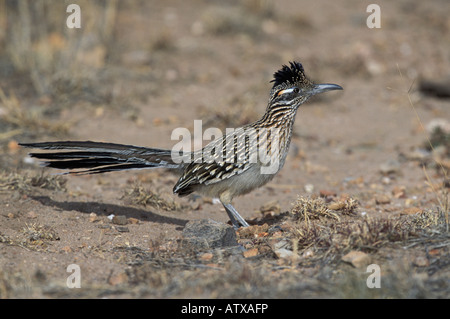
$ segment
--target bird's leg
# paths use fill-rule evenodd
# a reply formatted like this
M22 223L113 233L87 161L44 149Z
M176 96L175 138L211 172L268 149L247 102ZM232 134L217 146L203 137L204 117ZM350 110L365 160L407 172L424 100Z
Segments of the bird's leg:
M232 223L234 228L237 230L240 226L241 225L244 227L248 227L249 225L244 219L236 210L231 204L228 204L222 203Z

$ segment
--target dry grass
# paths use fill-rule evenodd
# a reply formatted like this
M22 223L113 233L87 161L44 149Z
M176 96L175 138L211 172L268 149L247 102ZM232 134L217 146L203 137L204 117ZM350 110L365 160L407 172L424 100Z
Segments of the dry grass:
M300 255L308 250L314 257L307 260L308 263L326 260L332 262L339 261L341 256L351 250L375 251L390 244L407 244L411 239L427 241L431 236L447 236L445 211L439 210L426 210L419 214L411 215L382 216L378 217L353 215L352 217L346 216L342 212L354 211L355 200L349 198L346 203L326 205L324 198L309 198L299 197L292 210L292 218L293 222L289 222L290 226L288 237L295 242ZM331 207L343 207L342 211L329 209Z
M8 245L17 246L29 251L31 250L35 251L39 251L47 249L49 242L54 241L60 240L58 233L51 227L47 225L43 225L38 223L33 223L29 224L25 223L25 226L21 230L18 236L14 237L5 236L0 234L0 243L6 244ZM0 287L0 296L1 292L2 287Z
M56 2L48 0L40 0L32 1L20 0L16 2L2 1L2 6L5 10L5 24L7 28L5 43L5 47L13 65L16 70L28 75L34 88L39 95L50 94L58 94L55 88L60 81L65 80L76 81L81 84L90 73L104 64L108 46L113 30L117 7L117 1L108 1L104 4L85 1L76 2L82 10L82 27L78 29L71 29L66 26L66 20L68 16L65 12L68 4L64 2Z
M21 193L28 193L32 191L32 188L39 188L51 190L56 191L66 191L66 184L67 180L63 177L59 175L45 175L42 173L35 173L34 175L30 176L27 174L12 172L0 171L0 191L18 191Z
M417 230L427 234L443 234L448 233L448 219L447 221L448 214L448 210L442 210L441 207L438 207L437 210L426 210L418 214L414 214L410 220L411 226Z
M126 191L123 197L124 200L132 204L137 205L148 206L168 211L173 211L178 210L182 208L180 204L169 198L149 189L146 189L139 184L135 184L132 189Z
M449 182L448 172L449 168L446 164L450 165L448 160L450 144L450 131L444 124L442 128L440 125L434 127L434 129L430 132L430 136L426 135L426 147L436 153L436 148L443 148L444 150L443 155L444 159L436 158L435 155L434 161L436 164L436 170L441 173L444 179L444 185ZM425 166L423 167L423 171L428 183L430 186L439 204L440 210L445 216L446 231L448 232L450 223L449 214L450 210L448 190L444 189L440 194L433 185L433 181L427 171ZM415 115L418 123L425 134L426 131L422 121L412 100L410 92L412 87L413 82L406 91L406 96L408 100L409 104ZM405 83L404 77L398 64L396 65L401 79Z
M0 114L0 121L7 130L6 132L0 132L8 138L12 137L8 132L15 131L14 135L25 134L47 134L60 136L67 133L72 123L53 123L46 119L44 115L45 110L42 108L27 109L23 107L19 100L12 91L8 96L0 87L0 99L2 114Z
M50 241L59 240L59 236L54 229L49 226L36 223L31 224L26 224L22 231L25 236L27 242L35 246L44 246L46 241Z
M340 219L340 215L350 215L354 214L358 204L357 200L353 198L349 197L345 197L332 202L327 204L323 197L313 198L299 197L295 203L292 212L294 218L298 220L302 220L308 223L314 219L330 218L339 221Z
M292 210L292 212L297 220L302 220L308 224L310 224L310 220L314 219L331 218L336 220L340 220L339 215L328 208L323 198L311 198L299 197L296 202Z

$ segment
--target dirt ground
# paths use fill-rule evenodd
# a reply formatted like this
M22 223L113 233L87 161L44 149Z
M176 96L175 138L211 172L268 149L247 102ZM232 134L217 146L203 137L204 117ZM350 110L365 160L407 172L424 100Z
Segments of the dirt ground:
M235 1L80 1L82 29L66 28L66 5L55 1L33 1L22 5L1 0L0 33L0 283L1 298L450 298L450 235L448 230L450 146L450 98L421 89L426 82L450 83L450 25L448 0L420 1L380 1L381 28L367 28L369 2L353 0L329 1L257 0ZM174 129L183 126L193 132L194 120L202 120L203 127L236 127L257 120L265 111L273 73L293 59L302 62L308 76L318 83L336 83L345 88L312 99L298 110L289 156L283 169L269 184L233 201L236 208L252 225L248 231L237 231L238 247L203 249L183 245L183 229L189 221L207 219L228 223L227 213L214 199L198 197L178 198L171 194L177 178L162 170L140 170L88 176L52 175L57 171L42 168L16 143L52 140L94 140L170 149L179 140L170 138ZM367 266L374 263L381 268L380 288L367 287ZM79 265L81 288L67 288L68 265Z

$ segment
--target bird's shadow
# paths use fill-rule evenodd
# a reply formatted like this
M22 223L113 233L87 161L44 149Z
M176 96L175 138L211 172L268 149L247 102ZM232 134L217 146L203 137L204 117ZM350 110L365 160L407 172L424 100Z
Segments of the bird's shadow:
M172 224L184 227L188 220L165 216L154 213L150 211L140 209L133 207L95 202L83 202L69 201L59 202L54 200L47 196L30 196L30 198L39 202L43 205L51 207L55 207L65 211L76 211L89 214L94 212L98 215L108 215L112 214L117 215L124 215L128 218L132 217L144 221Z

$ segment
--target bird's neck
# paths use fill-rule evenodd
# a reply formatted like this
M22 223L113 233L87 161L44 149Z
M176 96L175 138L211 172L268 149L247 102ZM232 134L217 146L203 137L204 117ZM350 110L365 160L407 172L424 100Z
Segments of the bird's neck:
M286 154L291 140L293 127L295 120L297 109L287 105L285 106L278 106L274 108L268 107L265 113L261 119L252 125L255 128L259 130L266 130L270 136L271 140L278 139L279 151Z

